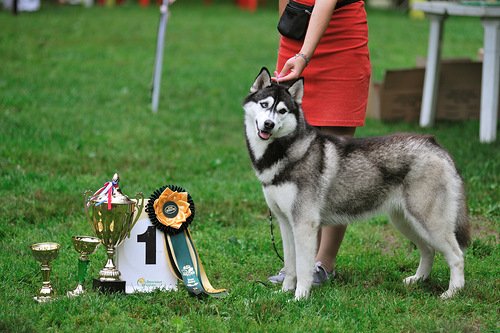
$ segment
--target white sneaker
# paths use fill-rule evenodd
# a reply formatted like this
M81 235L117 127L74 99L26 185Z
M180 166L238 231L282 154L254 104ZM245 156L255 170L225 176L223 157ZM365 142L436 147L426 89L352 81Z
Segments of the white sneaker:
M271 283L276 284L282 284L284 280L285 276L285 272L283 267L278 273L277 275L270 276L268 279Z
M328 281L335 276L335 271L333 270L329 273L320 261L316 262L315 267L313 273L313 286L318 286Z
M315 265L313 273L313 286L318 286L326 282L335 276L335 271L328 272L321 262L317 261ZM283 268L276 275L270 276L268 279L271 283L276 284L282 284L284 280L285 276L285 272Z

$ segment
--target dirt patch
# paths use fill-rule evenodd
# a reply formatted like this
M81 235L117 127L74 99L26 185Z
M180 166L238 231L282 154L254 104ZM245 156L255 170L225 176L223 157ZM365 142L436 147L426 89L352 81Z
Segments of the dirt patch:
M499 239L498 224L499 223L492 220L482 216L471 216L470 219L472 239L491 239L492 237L495 239L495 243L498 243Z
M404 236L393 226L389 224L377 227L380 231L382 241L380 241L379 246L382 254L393 254L397 249L401 248L405 248L409 251L413 250L412 243Z

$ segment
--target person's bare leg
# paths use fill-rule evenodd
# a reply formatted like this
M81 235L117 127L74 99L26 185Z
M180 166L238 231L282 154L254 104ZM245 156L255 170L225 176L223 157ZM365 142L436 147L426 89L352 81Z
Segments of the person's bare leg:
M336 226L323 226L318 236L319 240L320 238L316 260L322 263L324 267L330 272L334 270L336 263L336 257L345 234L347 226L341 225ZM323 127L319 128L322 133L339 136L351 137L355 134L356 127Z
M320 241L318 251L316 257L317 262L321 262L323 266L328 272L332 272L335 268L336 264L336 257L340 247L346 231L347 226L341 225L336 226L322 226L320 234Z

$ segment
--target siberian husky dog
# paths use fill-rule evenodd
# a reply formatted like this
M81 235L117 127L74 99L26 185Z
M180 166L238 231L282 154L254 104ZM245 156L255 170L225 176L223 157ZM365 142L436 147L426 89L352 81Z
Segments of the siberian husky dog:
M387 213L395 227L418 247L421 255L420 262L415 274L404 279L404 284L411 284L429 277L436 250L443 254L450 269L449 289L440 296L444 299L449 298L464 286L464 250L471 238L463 182L449 154L435 142L432 136L404 134L370 138L348 139L321 134L313 127L306 123L301 107L303 92L303 79L299 79L288 87L272 82L269 71L263 68L250 89L250 93L244 100L246 141L254 170L263 187L264 196L269 207L279 222L283 242L285 278L282 287L283 292L295 290L295 299L308 298L311 289L315 254L317 250L317 234L321 225L345 224L381 213Z

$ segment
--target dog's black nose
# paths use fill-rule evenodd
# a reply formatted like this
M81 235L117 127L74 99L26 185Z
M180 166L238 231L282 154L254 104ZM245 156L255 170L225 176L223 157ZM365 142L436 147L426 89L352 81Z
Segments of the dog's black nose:
M273 129L275 125L273 121L269 120L267 120L264 122L264 126L265 130L271 130Z

